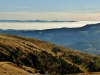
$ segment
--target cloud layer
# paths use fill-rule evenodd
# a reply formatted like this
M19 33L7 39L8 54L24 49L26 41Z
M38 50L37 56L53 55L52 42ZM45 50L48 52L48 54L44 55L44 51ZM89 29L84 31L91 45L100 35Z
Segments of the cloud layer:
M100 13L91 13L93 12L89 13L73 13L59 12L39 12L41 13L37 12L0 12L0 19L8 19L23 20L34 20L38 19L43 20L70 20L85 21L99 21L100 19Z

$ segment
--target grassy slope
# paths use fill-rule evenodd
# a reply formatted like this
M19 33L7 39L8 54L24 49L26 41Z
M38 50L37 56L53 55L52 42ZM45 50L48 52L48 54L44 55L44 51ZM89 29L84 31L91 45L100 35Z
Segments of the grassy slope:
M10 62L0 62L0 75L10 75L14 74L15 75L28 75L31 74L26 71L21 69L16 65Z
M48 43L49 42L34 39L23 37L13 35L9 35L1 34L0 37L0 61L8 61L12 62L16 64L23 69L24 69L30 72L32 72L32 70L29 70L32 68L33 68L37 71L38 70L42 72L47 72L52 73L50 72L65 73L73 73L93 71L89 65L91 64L91 61L95 61L93 60L97 57L96 56L87 54L85 53L73 50L71 50L71 49L60 46L58 46L54 44ZM27 69L27 67L31 67L28 70ZM23 67L24 66L26 67Z

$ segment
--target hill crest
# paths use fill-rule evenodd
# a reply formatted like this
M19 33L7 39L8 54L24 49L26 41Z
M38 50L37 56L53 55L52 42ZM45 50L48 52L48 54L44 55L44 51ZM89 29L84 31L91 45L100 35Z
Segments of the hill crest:
M97 57L94 55L92 55L85 53L77 51L67 48L53 44L49 43L48 42L35 39L23 37L12 35L0 34L0 40L1 38L0 45L0 61L8 61L14 63L18 66L25 70L30 72L33 73L32 70L29 69L33 68L36 70L38 70L38 72L43 73L55 73L60 74L77 73L93 71L93 68L90 68L92 67L88 65L91 65L91 61L94 61ZM25 67L22 66L31 67L27 69ZM82 66L84 67L81 67Z

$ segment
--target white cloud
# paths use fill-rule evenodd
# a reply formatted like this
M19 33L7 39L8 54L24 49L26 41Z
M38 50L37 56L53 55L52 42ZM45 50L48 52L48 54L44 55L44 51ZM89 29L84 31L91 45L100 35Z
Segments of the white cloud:
M100 13L83 13L85 14L79 13L73 13L59 12L39 12L41 13L37 12L0 12L0 19L13 19L28 20L34 20L32 19L36 20L34 19L48 20L79 20L84 21L82 20L86 21L89 20L87 21L95 20L93 21L97 20L100 20L100 17L97 16L100 16Z

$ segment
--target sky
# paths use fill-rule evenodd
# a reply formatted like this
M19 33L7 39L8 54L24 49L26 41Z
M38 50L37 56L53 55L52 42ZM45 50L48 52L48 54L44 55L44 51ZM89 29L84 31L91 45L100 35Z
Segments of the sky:
M43 20L68 20L85 21L100 21L100 0L0 0L0 19L17 20L38 20L36 19Z

